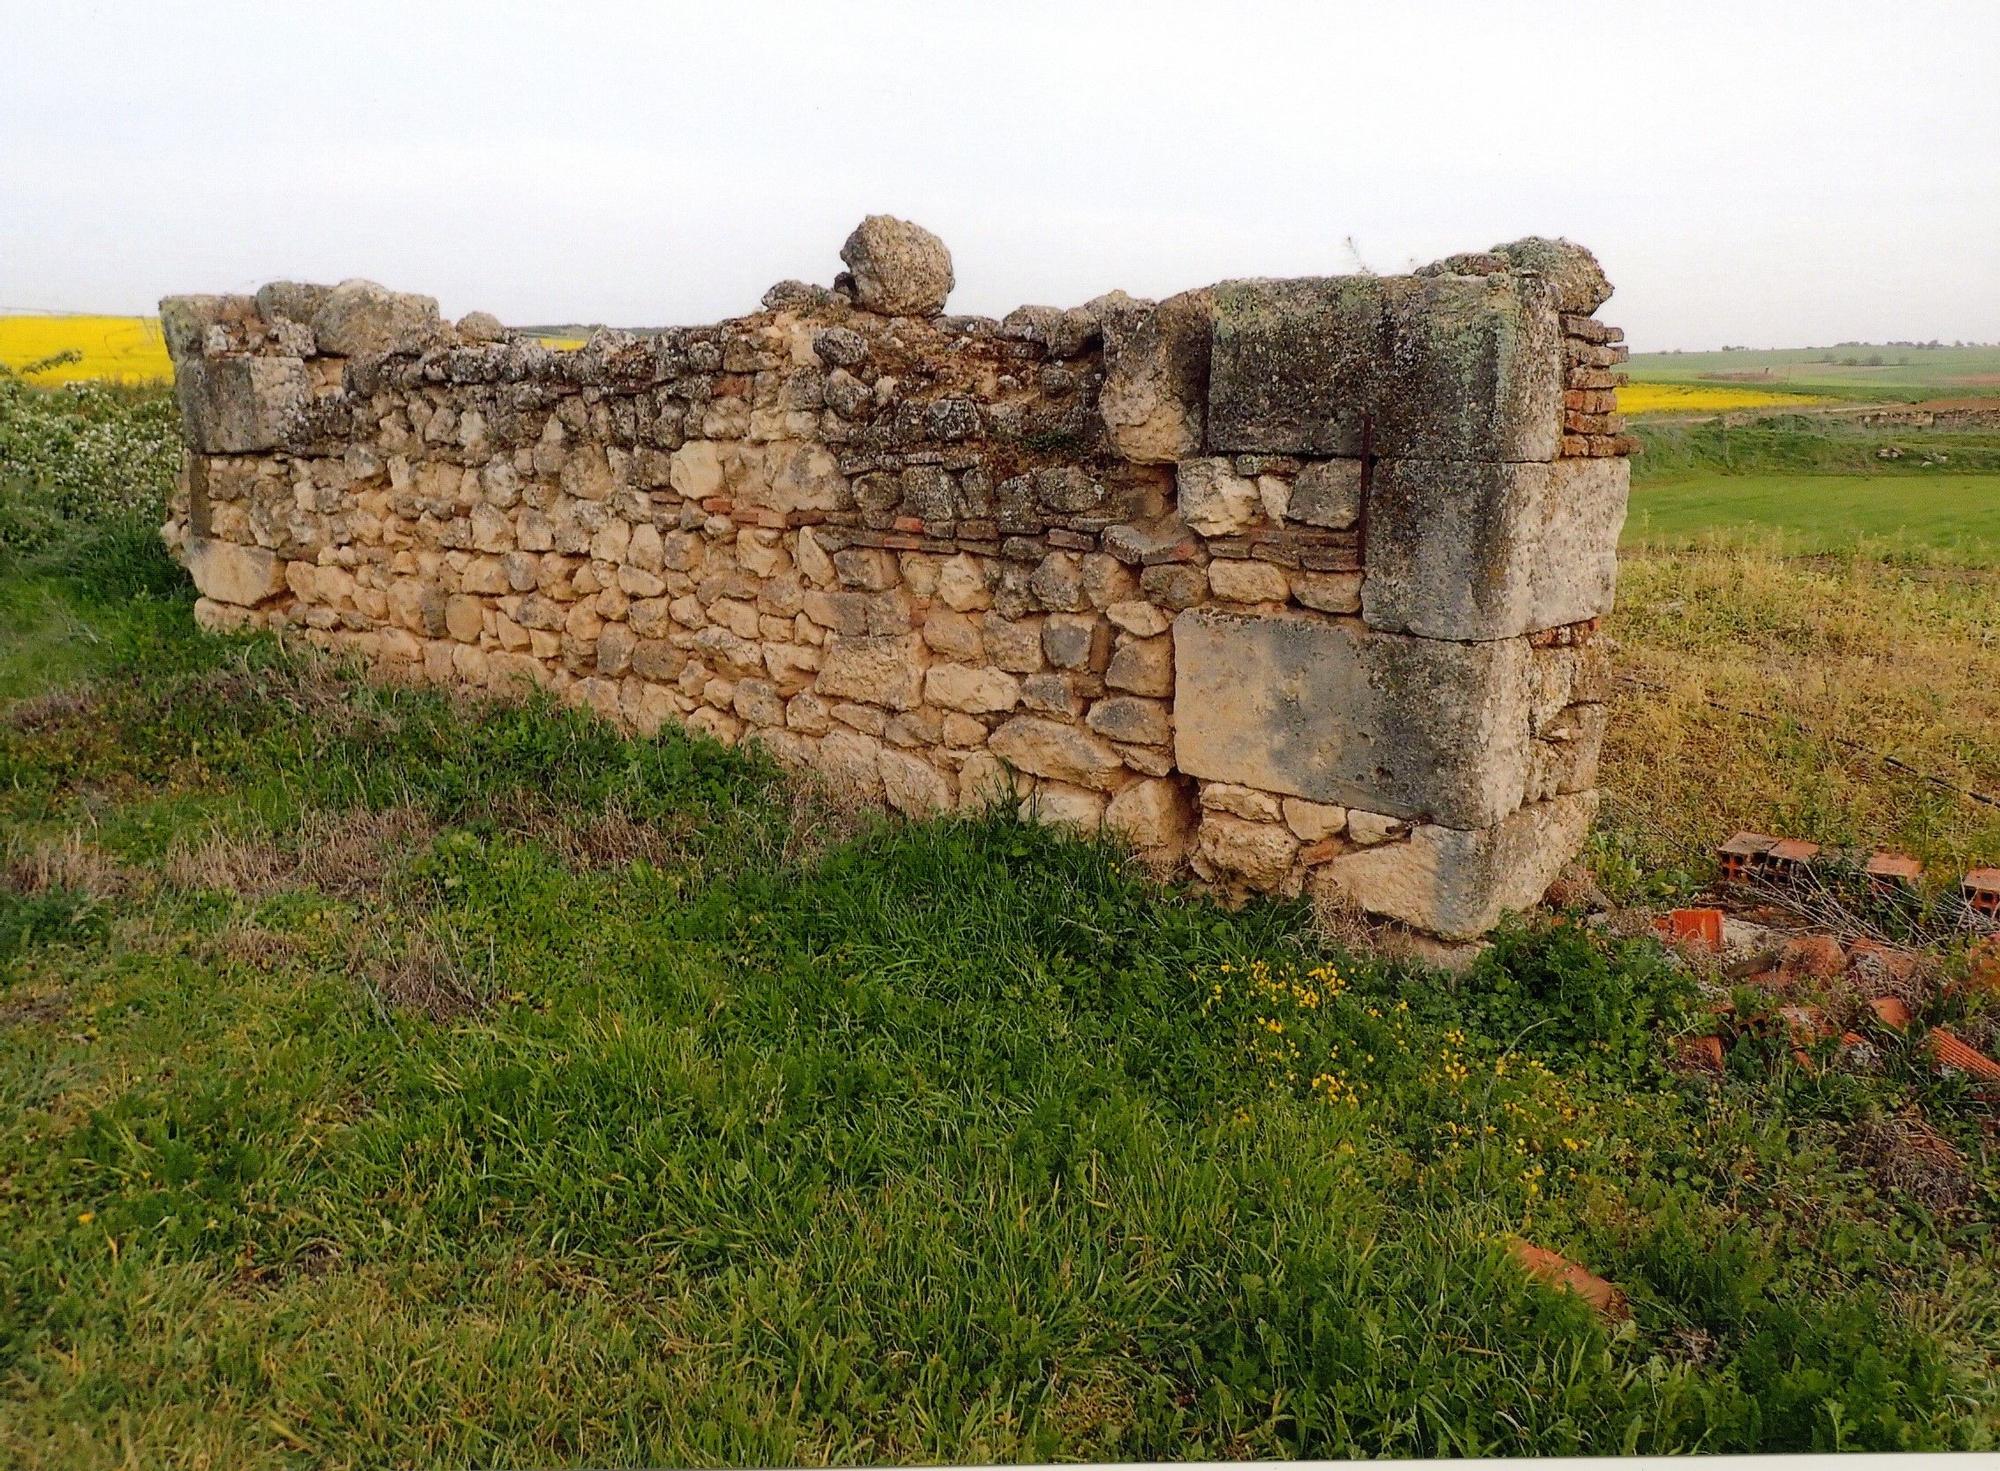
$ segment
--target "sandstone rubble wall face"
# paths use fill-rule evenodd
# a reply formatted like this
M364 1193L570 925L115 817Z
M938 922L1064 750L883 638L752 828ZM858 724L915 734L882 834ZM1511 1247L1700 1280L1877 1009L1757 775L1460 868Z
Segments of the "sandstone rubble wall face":
M1147 863L1229 892L1333 895L1439 934L1469 936L1535 898L1588 824L1609 684L1595 622L1611 605L1629 445L1614 406L1618 335L1589 316L1608 289L1587 251L1533 240L1443 262L1413 277L1231 282L1148 303L1116 292L1077 308L1023 307L1002 321L941 316L953 274L943 242L904 221L872 216L847 243L848 275L833 290L784 282L755 314L711 327L599 335L575 352L527 342L481 312L446 324L434 300L365 283L272 283L253 295L172 298L161 305L190 452L167 536L196 579L203 627L281 626L405 679L449 680L505 694L539 686L644 735L674 723L727 742L753 740L845 794L914 816L995 806L1130 844Z

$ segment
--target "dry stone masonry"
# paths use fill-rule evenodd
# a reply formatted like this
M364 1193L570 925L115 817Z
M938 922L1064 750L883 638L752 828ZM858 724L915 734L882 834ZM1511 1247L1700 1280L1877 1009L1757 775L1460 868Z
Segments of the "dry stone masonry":
M999 321L941 314L954 277L944 243L908 222L872 215L847 240L834 287L781 283L753 314L706 328L597 333L580 350L553 350L478 313L448 325L432 300L357 281L162 302L189 450L167 537L194 575L204 625L290 627L396 675L506 690L536 684L643 734L674 721L729 743L752 738L853 797L915 815L1008 802L1030 817L1113 834L1158 863L1224 889L1336 897L1444 937L1470 938L1539 896L1591 822L1608 677L1596 623L1611 607L1631 445L1614 410L1621 334L1592 317L1611 289L1587 250L1535 238L1395 276L1232 281L1154 302L1113 293L1077 308L1023 307Z

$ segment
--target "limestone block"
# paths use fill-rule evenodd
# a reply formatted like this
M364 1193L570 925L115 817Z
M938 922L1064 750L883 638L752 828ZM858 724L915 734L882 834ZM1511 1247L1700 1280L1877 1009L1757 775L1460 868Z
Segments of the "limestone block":
M855 502L846 477L840 473L836 457L823 446L806 441L777 440L765 447L764 461L769 473L768 484L752 480L735 488L739 503L781 511L842 511L852 509Z
M1072 721L1083 713L1087 701L1076 691L1069 676L1052 671L1028 676L1022 681L1022 703L1029 709Z
M322 353L337 356L418 352L437 341L443 324L435 298L391 291L371 281L351 279L331 288L321 301L310 323Z
M1206 446L1213 453L1259 452L1359 457L1364 416L1371 418L1373 453L1398 457L1492 460L1551 460L1559 446L1562 380L1561 332L1555 306L1545 291L1527 289L1511 275L1485 277L1344 277L1233 281L1213 288L1214 312Z
M1218 599L1238 603L1283 602L1289 594L1289 584L1285 571L1276 565L1255 559L1233 559L1217 558L1209 563L1208 573L1211 590Z
M992 752L1020 771L1081 787L1108 791L1119 785L1124 770L1120 755L1108 742L1079 727L1038 716L1019 715L999 727L988 741Z
M1363 574L1356 572L1319 572L1304 570L1292 570L1288 577L1292 599L1306 607L1333 614L1352 614L1360 611Z
M930 667L925 677L925 696L929 703L946 709L969 713L1002 713L1012 710L1020 701L1020 682L1016 676L999 670L960 664L938 664Z
M720 494L723 477L723 446L713 440L690 440L672 453L669 472L671 488L685 499L697 501Z
M1021 802L1018 813L1021 820L1072 829L1084 837L1096 834L1102 823L1107 804L1103 793L1059 782L1047 781L1037 783L1033 792Z
M182 360L176 367L175 386L186 437L192 450L206 454L247 453L284 447L304 432L311 385L304 361L288 357L237 356Z
M1164 608L1179 611L1203 601L1207 592L1206 573L1200 566L1164 565L1147 566L1141 574L1141 590L1147 598Z
M968 616L943 607L933 607L925 618L922 631L927 647L949 659L964 663L977 663L981 661L983 648L978 625Z
M919 634L871 636L838 635L827 642L816 687L818 694L829 699L849 699L901 710L916 705L920 701L928 655Z
M1110 654L1111 638L1109 625L1104 620L1088 615L1055 614L1047 618L1043 626L1043 649L1049 663L1057 668L1101 670L1106 668Z
M1282 804L1284 820L1295 836L1308 843L1316 842L1339 835L1346 829L1348 812L1340 807L1310 802L1302 798L1286 797Z
M944 560L938 568L937 595L950 609L963 613L991 607L991 593L983 567L977 558L961 553Z
M1210 304L1206 290L1177 295L1155 305L1127 300L1111 305L1103 315L1105 378L1098 402L1113 450L1125 459L1142 463L1170 463L1200 452L1211 341Z
M785 724L786 700L771 682L752 678L739 681L735 686L732 697L732 707L735 714L749 725L768 728Z
M1148 639L1166 632L1171 625L1171 618L1155 605L1142 600L1130 600L1112 604L1104 611L1115 627L1140 639Z
M1183 782L1164 777L1135 780L1115 795L1105 809L1103 821L1106 830L1143 853L1158 858L1178 858L1186 849L1195 817Z
M1120 605L1132 598L1137 589L1137 576L1118 559L1102 552L1086 555L1082 561L1083 589L1091 607L1102 611Z
M1015 802L1020 794L1016 789L1016 780L1002 760L989 751L975 750L967 757L958 774L958 808L963 811L982 811L991 807Z
M1282 823L1254 822L1228 814L1205 812L1201 820L1197 842L1198 857L1216 872L1237 878L1254 888L1271 892L1288 889L1300 843Z
M1406 637L1299 614L1236 614L1192 608L1175 619L1176 755L1180 769L1191 775L1319 801L1472 828L1491 824L1520 804L1527 776L1529 650L1523 640L1465 644Z
M1362 460L1357 459L1337 459L1313 462L1303 467L1295 477L1285 511L1286 518L1305 524L1331 529L1347 529L1358 523L1361 507Z
M1031 674L1044 668L1042 624L1040 619L1008 619L989 616L981 626L982 639L992 663L1002 669L1021 674Z
M462 594L452 594L446 598L444 609L445 628L451 638L462 643L475 643L483 630L483 609L479 599Z
M1263 504L1253 479L1235 474L1231 460L1224 458L1185 459L1176 467L1178 513L1187 526L1206 536L1229 535L1241 530L1257 519Z
M1204 809L1224 812L1254 821L1273 822L1280 820L1282 813L1281 799L1270 793L1231 783L1209 781L1201 786L1200 803Z
M1617 541L1626 513L1630 463L1619 457L1505 465L1387 459L1378 466L1370 497L1366 577L1361 590L1362 616L1371 627L1446 639L1504 639L1608 614L1615 591Z
M1145 745L1166 745L1172 738L1172 720L1164 701L1124 695L1100 699L1092 706L1086 721L1088 728L1113 741Z
M181 555L201 596L214 603L250 609L286 591L286 563L270 550L200 537L188 537Z
M1164 697L1173 694L1173 649L1171 637L1163 633L1158 637L1126 638L1116 649L1105 672L1105 684L1109 688L1137 695ZM1163 630L1171 626L1161 615L1158 627Z
M917 756L885 746L879 753L878 763L886 800L892 808L910 817L921 818L952 809L955 802L951 780L931 764Z
M868 215L842 245L840 256L853 276L856 301L863 309L888 315L932 316L941 313L955 281L950 253L940 238L916 224L887 215Z
M1416 827L1407 839L1336 856L1316 871L1317 879L1370 913L1387 916L1448 939L1472 938L1492 927L1505 911L1531 908L1580 846L1598 806L1595 792L1584 792L1530 804L1497 823L1469 830L1428 824Z
M1391 815L1355 809L1348 813L1348 835L1354 843L1364 846L1371 846L1403 835L1407 828L1407 824Z

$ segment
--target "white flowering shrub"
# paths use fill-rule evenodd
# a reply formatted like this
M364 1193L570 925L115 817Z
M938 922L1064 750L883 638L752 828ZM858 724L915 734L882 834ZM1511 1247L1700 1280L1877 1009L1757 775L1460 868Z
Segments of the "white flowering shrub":
M0 367L0 549L31 552L79 526L117 522L162 522L181 455L178 413L170 391L82 382L44 388Z

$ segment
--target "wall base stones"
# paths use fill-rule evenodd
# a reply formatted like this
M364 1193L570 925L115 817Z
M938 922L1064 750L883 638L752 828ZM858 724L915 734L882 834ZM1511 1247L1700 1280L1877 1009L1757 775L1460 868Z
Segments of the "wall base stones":
M753 314L711 327L595 335L581 350L554 351L478 314L450 326L430 300L363 283L274 283L252 297L180 297L161 304L190 448L167 538L195 576L204 627L286 627L398 677L513 691L539 686L642 734L676 723L730 743L754 740L847 796L917 816L996 805L1128 844L1154 866L1232 893L1325 894L1445 937L1472 936L1537 897L1589 823L1606 685L1595 623L1611 606L1629 446L1610 398L1623 348L1591 314L1609 291L1588 252L1562 242L1524 241L1401 277L1231 282L1154 303L1114 294L1076 308L1025 307L998 321L943 314L953 268L942 241L905 222L873 215L849 239L834 288L782 282Z

